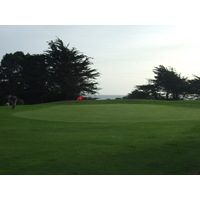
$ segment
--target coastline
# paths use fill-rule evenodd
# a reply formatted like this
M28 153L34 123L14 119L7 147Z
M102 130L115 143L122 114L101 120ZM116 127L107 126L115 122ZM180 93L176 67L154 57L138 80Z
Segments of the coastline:
M118 98L122 98L126 95L92 95L88 97L95 98L98 100L114 99Z

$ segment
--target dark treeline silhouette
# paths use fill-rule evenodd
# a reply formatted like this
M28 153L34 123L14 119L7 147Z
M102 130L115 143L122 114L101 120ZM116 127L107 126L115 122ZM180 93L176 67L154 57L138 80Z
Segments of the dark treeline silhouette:
M49 49L42 54L33 54L35 55L25 54L20 51L4 55L1 61L0 68L0 104L4 103L7 96L11 94L15 95L19 98L18 102L30 104L40 103L63 100L72 100L77 98L78 96L86 94L95 94L99 89L97 86L96 78L100 76L100 73L95 69L90 68L92 64L91 59L74 48L69 49L69 45L65 46L61 40L58 38L54 41L48 42Z
M178 100L183 99L189 97L194 99L195 98L199 98L200 96L200 77L194 75L194 79L190 80L178 74L174 68L167 68L162 65L159 66L154 68L153 71L155 75L154 74L154 79L150 79L148 80L148 84L144 85L137 85L135 89L125 97L123 98L134 99L147 99L166 100Z

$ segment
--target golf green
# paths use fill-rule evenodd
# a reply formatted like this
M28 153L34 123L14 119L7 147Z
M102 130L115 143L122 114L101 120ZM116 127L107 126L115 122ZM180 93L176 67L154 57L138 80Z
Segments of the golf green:
M101 104L99 105L71 105L73 106L65 105L59 105L46 108L15 113L14 115L18 117L26 118L31 119L52 121L71 122L142 122L149 121L147 122L160 121L166 121L189 120L200 120L200 113L199 109L193 108L176 107L159 105L135 104Z

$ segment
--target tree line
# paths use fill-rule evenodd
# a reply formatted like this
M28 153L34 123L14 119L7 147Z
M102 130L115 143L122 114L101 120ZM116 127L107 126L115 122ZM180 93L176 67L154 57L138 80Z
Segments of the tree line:
M69 48L69 43L66 47L61 39L58 38L54 41L48 41L48 49L42 54L24 54L21 50L14 53L8 53L4 55L1 61L0 66L0 104L5 103L5 98L9 95L16 95L20 100L26 104L31 104L55 101L76 99L78 96L88 94L95 94L99 90L97 81L95 80L101 75L97 70L92 68L93 63L91 61L92 58L81 53L75 48Z
M195 98L199 98L200 96L200 77L194 75L194 78L190 80L188 78L184 77L177 73L175 69L171 67L164 67L163 65L159 65L159 66L154 68L153 70L154 74L154 79L150 79L148 80L148 84L142 85L137 85L135 89L124 98L133 99L145 99L166 100L178 100L183 99L189 96Z

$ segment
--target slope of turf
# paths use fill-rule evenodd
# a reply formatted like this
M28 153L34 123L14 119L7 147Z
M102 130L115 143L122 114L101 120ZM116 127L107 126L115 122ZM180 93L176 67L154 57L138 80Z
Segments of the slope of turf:
M64 105L48 107L49 108L43 108L36 110L32 110L23 112L19 112L13 115L20 117L31 119L52 121L71 122L143 122L166 121L189 120L200 120L200 112L195 108L191 108L177 107L177 108L161 105L136 104L98 104L96 105L84 105L68 106Z
M153 101L145 101L111 100L109 101L95 101L67 102L29 106L18 106L16 110L12 110L7 107L0 107L0 174L200 174L200 126L199 122L200 116L200 102L196 101L179 101L175 102Z

